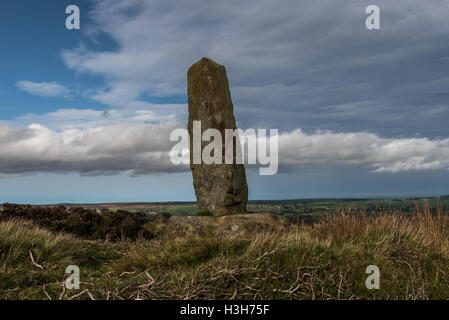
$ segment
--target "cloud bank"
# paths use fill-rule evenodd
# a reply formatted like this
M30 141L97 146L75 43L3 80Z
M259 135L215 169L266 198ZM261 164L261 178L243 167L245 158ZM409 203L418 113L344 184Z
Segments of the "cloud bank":
M39 172L79 172L84 175L105 175L126 172L133 174L179 171L183 169L170 165L167 138L176 125L170 123L158 124L138 124L122 123L104 127L56 131L38 124L18 128L5 125L0 125L0 172L4 174L21 174Z
M125 172L131 175L186 171L189 166L176 166L171 163L169 155L173 143L168 142L171 131L184 126L180 123L166 122L155 124L143 124L123 122L102 127L80 129L54 130L35 123L25 127L17 127L5 124L0 126L0 173L4 175L23 174L38 172L78 172L84 175L105 175ZM374 172L397 172L423 170L449 170L449 139L442 140L421 138L409 139L386 139L373 134L364 132L350 133L316 132L312 134L306 134L300 128L290 132L279 133L279 161L280 171L295 171L313 168L340 166L361 167Z

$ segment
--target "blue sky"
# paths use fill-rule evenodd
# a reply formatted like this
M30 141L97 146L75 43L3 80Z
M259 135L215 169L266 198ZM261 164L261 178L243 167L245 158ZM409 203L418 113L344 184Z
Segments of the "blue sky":
M292 0L244 2L234 0L225 2L140 0L32 1L3 1L0 5L0 38L3 43L0 58L3 62L0 82L0 202L32 203L195 200L189 168L173 166L167 157L170 146L168 138L172 129L185 127L187 119L186 74L188 67L204 55L226 66L230 83L238 126L242 128L275 128L280 130L280 172L275 176L260 177L255 170L248 169L250 199L277 199L319 197L392 197L449 194L449 129L447 125L449 88L449 20L449 4L444 1L376 1L381 10L381 30L366 30L364 23L368 1L346 1L341 4L330 1ZM81 30L67 30L65 8L71 4L77 4L81 11Z
M2 27L0 31L0 36L4 44L5 49L0 51L0 57L4 63L2 65L2 76L0 80L0 92L1 114L2 120L10 120L25 113L43 113L54 110L61 106L72 104L78 107L95 105L85 99L77 99L69 102L64 99L57 97L50 99L44 99L31 95L27 95L16 87L16 82L25 79L32 81L40 82L46 79L53 82L56 78L60 83L67 84L79 81L78 77L65 66L60 56L61 48L71 48L83 39L81 31L68 31L65 27L65 8L72 1L20 1L3 1L0 5L0 16ZM90 2L77 2L86 7ZM88 78L81 81L89 81Z

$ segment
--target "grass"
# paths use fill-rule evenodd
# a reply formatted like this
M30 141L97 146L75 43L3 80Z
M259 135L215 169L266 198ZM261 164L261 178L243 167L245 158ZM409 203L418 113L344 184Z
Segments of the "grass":
M208 212L210 211L205 210L201 210L197 212L196 215L199 216L213 216L212 213Z
M295 225L285 232L253 234L245 238L201 239L187 239L175 242L139 239L123 239L116 242L84 240L65 234L51 232L25 221L13 220L0 222L0 297L7 299L254 299L447 299L449 295L449 216L441 212L434 213L425 208L418 208L411 213L387 212L376 214L366 214L358 210L344 209L312 225ZM64 288L65 268L71 264L79 265L81 272L81 290L68 290ZM368 265L378 265L380 273L380 290L368 290L365 286L366 275L365 270Z

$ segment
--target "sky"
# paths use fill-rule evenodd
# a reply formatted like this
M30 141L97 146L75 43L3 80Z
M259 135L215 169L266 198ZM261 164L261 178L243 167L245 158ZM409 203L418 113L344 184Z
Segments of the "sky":
M401 0L395 1L333 0L229 0L225 1L183 0L50 0L34 1L17 0L0 2L1 71L0 76L0 202L35 203L145 201L191 201L195 199L189 167L172 165L169 156L171 131L187 126L186 74L189 67L204 56L226 66L238 128L279 129L279 172L274 176L259 176L257 170L247 168L250 199L284 199L334 197L405 197L449 194L449 18L449 2L442 0ZM68 30L65 25L67 5L80 7L81 30ZM365 7L374 4L380 8L380 30L367 30Z

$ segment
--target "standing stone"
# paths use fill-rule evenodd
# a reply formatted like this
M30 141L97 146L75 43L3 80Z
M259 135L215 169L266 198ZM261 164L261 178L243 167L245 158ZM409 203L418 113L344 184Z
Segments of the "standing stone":
M200 210L205 210L217 216L246 213L248 194L248 188L244 164L225 164L225 129L237 129L233 109L226 71L224 67L207 58L202 58L188 70L188 94L189 116L188 129L190 136L190 160L193 177L193 183ZM201 133L210 128L220 130L222 139L222 164L193 164L193 121L201 121ZM204 140L201 144L201 150L212 142ZM233 154L235 159L237 142L235 138Z

